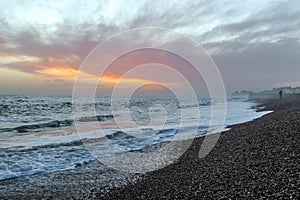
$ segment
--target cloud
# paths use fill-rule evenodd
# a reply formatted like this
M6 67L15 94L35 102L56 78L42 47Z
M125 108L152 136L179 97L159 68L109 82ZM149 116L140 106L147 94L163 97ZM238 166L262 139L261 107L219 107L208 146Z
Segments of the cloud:
M217 65L221 71L228 88L231 88L231 91L238 90L242 86L247 89L256 90L260 90L264 88L272 88L277 86L279 82L286 82L291 80L295 81L299 80L300 69L299 65L300 51L300 42L296 42L293 40L286 39L288 40L281 40L276 43L263 43L248 45L246 49L242 51L233 53L231 52L225 52L222 54L214 55L213 57ZM223 45L223 48L233 49L235 44L236 43L228 43Z
M104 2L94 1L84 2L61 1L49 4L39 1L34 3L26 2L22 3L16 2L11 5L2 1L0 5L4 10L0 15L0 44L1 54L14 58L14 62L5 63L0 60L0 68L7 68L35 75L56 79L74 76L83 60L94 47L105 39L121 31L140 27L157 26L171 29L192 37L201 42L215 60L223 74L225 81L231 89L250 87L256 89L275 85L279 82L285 82L296 79L295 74L299 74L300 47L299 43L300 27L300 1L262 1L254 0L252 1L232 1L228 2L212 1L189 1L169 2L163 1L159 2L147 1L113 1ZM112 70L110 75L117 75L121 70ZM193 74L187 69L185 73L189 76ZM20 59L25 57L33 60Z
M232 52L236 52L247 49L247 45L257 45L267 43L280 43L281 40L290 39L295 41L299 40L300 28L300 21L298 20L300 17L300 2L296 1L290 2L277 2L270 4L268 8L256 11L256 12L239 21L231 23L226 23L216 27L202 36L199 36L207 40L203 45L209 49L216 49L215 54L231 51ZM228 43L234 48L228 48Z

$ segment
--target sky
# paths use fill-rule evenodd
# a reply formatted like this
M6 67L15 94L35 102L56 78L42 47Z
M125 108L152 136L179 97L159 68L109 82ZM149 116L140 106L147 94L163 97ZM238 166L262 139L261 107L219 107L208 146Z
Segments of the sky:
M98 80L98 75L79 70L86 56L100 43L116 34L136 28L153 27L159 27L172 30L189 37L200 43L211 57L220 71L227 93L243 89L258 91L284 86L300 86L300 1L294 0L247 0L243 1L235 0L223 1L219 0L205 1L184 0L176 1L159 1L145 0L133 1L111 0L107 1L99 0L77 1L73 0L47 1L32 1L0 0L0 94L71 94L76 76L80 74L88 80ZM117 61L100 79L103 84L99 91L104 94L113 87L129 88L138 83L143 83L149 92L162 90L160 84L184 87L171 78L167 79L169 71L155 67L156 78L143 76L146 72L142 70L138 71L131 77L127 77L121 80L121 84L116 85L125 71L136 66L140 61L131 62L142 58L133 55ZM206 88L201 77L193 77L193 69L173 55L165 55L166 64L178 69L192 82L195 87ZM199 80L200 84L194 84Z

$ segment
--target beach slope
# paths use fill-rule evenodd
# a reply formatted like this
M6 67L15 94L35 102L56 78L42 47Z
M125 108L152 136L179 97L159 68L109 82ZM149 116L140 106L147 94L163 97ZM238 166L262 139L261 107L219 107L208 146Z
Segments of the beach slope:
M232 126L230 130L221 134L219 141L212 151L202 159L198 158L198 152L203 140L202 138L196 139L190 149L182 156L178 162L163 169L147 174L143 180L136 184L130 185L117 189L106 195L106 198L117 199L196 199L247 198L254 199L263 197L273 199L299 199L300 195L300 95L291 95L282 99L260 100L262 105L265 106L264 110L274 110L274 112L247 123ZM99 192L98 196L102 196Z

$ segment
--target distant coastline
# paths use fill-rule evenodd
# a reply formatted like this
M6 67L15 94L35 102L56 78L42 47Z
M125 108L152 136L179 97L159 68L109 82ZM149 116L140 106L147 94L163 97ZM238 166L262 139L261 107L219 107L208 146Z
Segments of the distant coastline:
M231 94L231 97L234 98L246 98L254 100L255 99L267 99L278 98L279 96L279 92L282 91L283 95L299 94L300 92L300 87L277 87L279 88L274 88L271 90L267 90L256 92L251 91L247 90L236 91Z

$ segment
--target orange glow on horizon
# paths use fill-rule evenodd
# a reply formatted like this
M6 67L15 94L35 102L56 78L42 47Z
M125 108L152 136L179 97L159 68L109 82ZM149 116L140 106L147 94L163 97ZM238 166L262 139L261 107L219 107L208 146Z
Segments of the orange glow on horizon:
M129 88L133 87L137 85L147 85L146 89L153 90L162 90L163 87L159 85L180 85L179 83L169 82L163 82L145 79L138 78L124 77L116 75L108 75L106 74L99 77L95 75L86 73L86 72L75 69L72 65L70 59L58 58L52 58L42 63L40 60L31 60L15 62L17 63L17 65L32 69L32 71L26 73L30 74L36 78L55 79L62 79L70 81L74 81L77 77L84 81L88 85L94 85L95 81L97 81L100 88L112 88L116 87L121 88Z
M150 84L160 84L157 82L153 81L144 79L134 78L123 78L120 76L121 77L110 75L102 75L99 79L99 83L100 87L111 88L117 87L116 86L116 85L120 88L129 88L137 84L147 85Z

